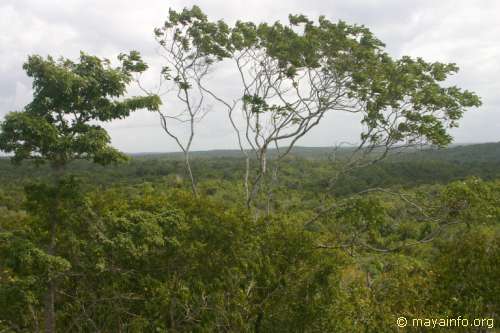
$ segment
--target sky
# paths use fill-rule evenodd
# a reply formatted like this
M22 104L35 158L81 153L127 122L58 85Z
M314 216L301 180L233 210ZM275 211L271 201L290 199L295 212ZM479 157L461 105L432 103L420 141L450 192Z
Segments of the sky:
M460 123L460 128L451 130L456 143L500 142L500 57L500 24L497 16L500 11L500 0L415 0L411 1L391 0L352 0L348 1L302 0L231 0L176 1L156 0L0 0L0 122L8 111L20 110L32 99L31 82L22 69L22 65L30 54L50 55L76 59L80 51L112 59L122 52L138 50L151 65L152 72L160 62L152 30L163 24L170 8L177 10L197 4L213 20L223 19L230 23L239 19L257 22L286 21L289 13L304 14L313 19L323 15L332 21L343 20L349 23L365 25L386 44L386 49L394 58L406 55L423 58L428 61L455 62L461 70L449 83L475 92L482 98L483 104L480 108L468 111ZM139 110L126 119L104 124L110 135L114 146L126 152L165 152L177 150L175 143L162 131L157 114ZM209 114L199 124L193 146L193 150L224 149L236 148L236 140L223 111L215 103ZM298 144L304 146L330 146L344 141L355 142L359 136L359 120L343 113L327 118ZM230 79L225 82L216 81L217 89L229 89ZM174 129L181 134L186 132L181 125ZM138 93L136 88L130 87L130 94ZM176 106L167 102L165 108Z

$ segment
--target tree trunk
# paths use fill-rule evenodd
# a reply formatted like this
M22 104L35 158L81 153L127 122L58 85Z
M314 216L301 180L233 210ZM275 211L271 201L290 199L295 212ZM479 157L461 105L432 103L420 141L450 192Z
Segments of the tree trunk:
M263 175L265 175L267 170L267 148L265 148L262 150L261 157L261 171Z
M49 277L47 289L44 302L45 309L45 333L55 333L55 295L56 287L54 279ZM49 246L47 252L51 256L55 254L56 232L56 217L53 215L50 228L50 237Z
M56 282L53 277L49 277L46 294L44 298L44 306L45 328L45 333L55 333L56 329L55 306ZM58 219L57 213L59 202L56 201L56 205L52 209L49 233L49 242L47 250L47 254L52 256L56 255L56 239ZM56 187L64 175L64 164L58 164L53 166L54 176L54 181Z
M250 163L250 159L248 155L246 156L245 171L244 181L245 193L245 202L248 203L250 199L249 184Z
M190 164L189 157L188 153L185 153L185 163L186 169L187 169L191 184L191 189L193 193L193 194L196 198L198 194L193 174L191 168Z

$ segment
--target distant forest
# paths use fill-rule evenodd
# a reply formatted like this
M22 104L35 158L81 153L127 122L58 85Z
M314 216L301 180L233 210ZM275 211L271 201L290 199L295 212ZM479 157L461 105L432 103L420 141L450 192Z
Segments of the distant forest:
M445 184L451 181L460 180L473 176L488 180L500 179L500 143L487 143L481 144L457 145L444 149L426 147L408 150L391 156L381 162L358 169L336 183L330 190L337 195L349 195L370 187L411 187L424 184ZM157 182L161 180L165 182L182 181L186 177L181 153L140 153L131 155L132 159L126 163L104 167L85 161L76 161L68 167L73 175L77 175L87 182L98 184ZM333 158L349 154L349 149L320 148L312 147L295 147L287 157L286 163L282 168L281 182L286 188L293 189L299 186L303 190L308 190L312 192L323 191L328 187L328 181L334 169ZM239 150L214 150L208 151L192 152L194 173L201 179L212 180L235 181L241 178L244 161ZM15 166L6 158L0 158L0 179L5 186L22 186L38 178L42 179L50 175L51 171L49 167L26 163L21 166ZM274 151L270 150L270 155L272 160Z

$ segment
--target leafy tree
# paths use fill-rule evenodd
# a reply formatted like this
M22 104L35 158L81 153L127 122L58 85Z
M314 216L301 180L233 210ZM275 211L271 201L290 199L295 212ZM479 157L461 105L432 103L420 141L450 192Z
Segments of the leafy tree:
M8 153L14 153L13 162L20 162L26 159L32 159L38 162L48 162L56 169L62 168L72 161L78 159L88 159L100 164L107 164L125 159L125 156L110 146L110 137L102 127L92 122L95 121L109 121L126 117L133 111L144 108L157 110L160 102L157 96L122 98L126 92L127 85L131 80L133 71L138 68L124 67L112 67L109 60L81 53L79 63L62 58L56 61L50 56L45 59L37 55L30 56L23 67L29 77L33 78L34 98L21 112L10 112L0 124L0 149Z
M136 66L112 67L109 60L88 55L82 52L78 63L62 58L56 61L51 57L43 58L37 55L29 57L23 67L29 77L33 78L33 100L22 111L9 113L0 125L0 149L8 153L14 153L12 160L17 163L30 158L39 163L48 162L55 172L59 182L67 164L78 159L88 159L103 165L124 160L126 156L110 146L110 138L105 129L93 122L124 118L134 111L142 108L157 109L160 102L157 96L123 98L134 71L144 69ZM58 199L45 208L51 212L43 218L49 222L46 231L49 235L46 245L46 254L49 258L56 255L57 230L63 219L58 208L60 202L65 200L64 196L53 197L50 192L56 191L62 184L58 184L47 193L48 198ZM48 287L45 303L45 327L47 332L55 332L55 319L54 308L56 288L55 275L48 278Z

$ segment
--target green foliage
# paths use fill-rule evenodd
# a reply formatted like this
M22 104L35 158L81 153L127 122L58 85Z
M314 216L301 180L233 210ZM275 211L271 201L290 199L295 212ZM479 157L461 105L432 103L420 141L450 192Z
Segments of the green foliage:
M31 242L19 243L20 236L7 235L1 254L9 279L24 281L17 284L18 293L33 295L31 303L19 297L13 305L21 309L20 313L29 317L29 306L37 316L40 312L40 290L34 293L33 288L40 285L40 279L50 272L60 277L58 303L58 326L86 332L98 327L102 330L126 329L143 331L148 330L212 331L221 326L230 331L270 330L274 327L282 327L284 331L294 330L298 322L303 330L323 327L338 276L339 258L331 253L318 253L314 246L313 235L294 224L280 223L269 225L263 221L253 223L245 210L223 207L207 199L195 200L186 192L162 193L150 186L143 186L136 189L119 189L93 193L86 198L75 194L71 207L82 206L74 215L61 206L57 211L65 215L65 228L58 236L58 257L46 263L43 250L29 250L38 238L35 230L42 229L39 222L32 225L32 232L24 234ZM46 214L47 200L54 200L67 191L76 188L71 182L42 193L51 193L50 199L39 197L40 188L33 189L28 199L29 209L40 217ZM0 318L9 322L21 323L28 329L36 323L17 319L11 312L1 311ZM2 283L3 293L13 289L10 283ZM37 279L30 284L26 284L29 279Z
M424 213L402 198L379 193L348 199L321 221L324 227L303 229L303 215L279 210L269 218L254 220L247 210L234 203L228 193L225 203L205 196L194 199L189 192L148 183L136 186L114 186L104 190L95 188L86 193L73 177L54 185L37 185L28 187L23 213L12 205L0 219L0 261L0 320L8 327L18 327L17 331L33 331L36 324L42 326L42 298L46 281L56 275L58 279L57 314L58 327L74 331L156 331L215 331L342 332L397 331L394 322L399 315L410 317L461 316L474 317L496 317L498 302L496 262L498 258L498 216L487 217L497 212L500 184L472 179L442 187L414 190L405 194L405 199L418 200L427 213L450 215L450 207L458 202L471 202L452 217L462 222L432 242L380 255L359 243L349 243L355 233L358 241L381 248L392 248L418 240L428 232L429 224L420 220ZM45 225L54 213L62 223L57 236L57 255L48 255L44 249L48 236ZM348 247L324 248L320 244L335 245L340 242ZM467 225L469 218L481 212L476 221ZM229 193L235 189L227 184Z
M444 210L444 214L450 219L463 221L467 224L481 224L485 225L490 224L496 224L500 219L500 211L499 190L495 183L491 184L487 184L476 178L471 178L461 182L455 182L449 185L446 189L439 207Z
M229 27L223 21L213 22L208 21L207 17L198 6L194 6L190 9L184 8L181 12L177 12L171 9L169 11L169 17L161 28L156 28L154 32L156 37L161 45L165 45L164 38L169 31L174 31L173 37L174 41L179 41L185 51L194 53L187 56L193 58L196 56L202 55L207 57L207 61L212 61L216 59L222 59L228 56L228 52L223 47L227 42ZM211 58L213 55L215 59Z
M82 53L78 63L62 58L56 61L50 56L45 59L39 56L30 56L23 67L28 75L33 79L34 99L22 112L10 112L0 124L0 149L8 153L14 153L13 161L18 162L29 158L41 162L49 161L52 166L60 167L75 159L89 159L101 164L107 164L125 159L125 156L109 145L111 139L101 126L90 123L94 121L108 121L126 117L133 111L143 108L157 109L160 101L157 96L123 98L119 100L125 93L133 72L144 70L141 66L129 64L123 67L112 67L109 61Z
M466 313L473 317L491 317L498 321L500 290L498 283L498 278L500 271L498 263L500 259L500 236L497 219L497 227L482 227L475 229L465 229L460 237L452 237L439 243L437 247L439 251L433 266L438 286L435 297L435 304L444 316L454 313Z

